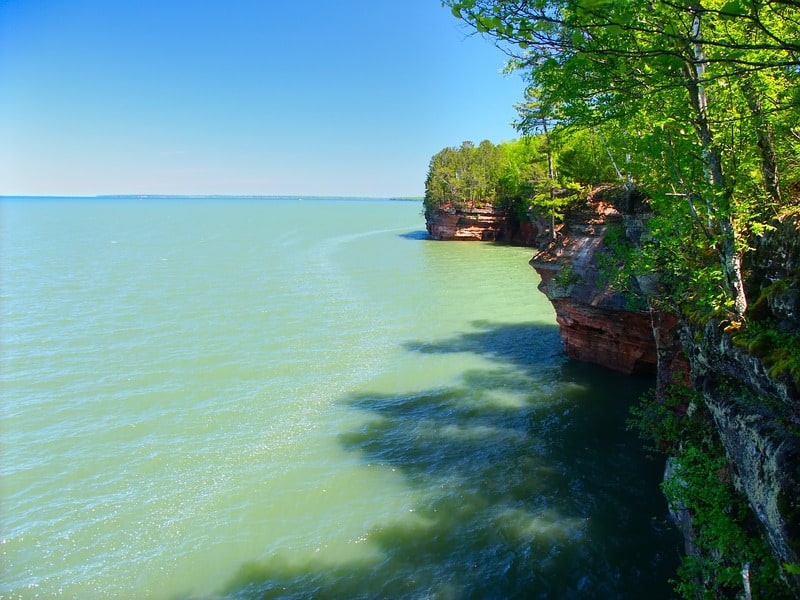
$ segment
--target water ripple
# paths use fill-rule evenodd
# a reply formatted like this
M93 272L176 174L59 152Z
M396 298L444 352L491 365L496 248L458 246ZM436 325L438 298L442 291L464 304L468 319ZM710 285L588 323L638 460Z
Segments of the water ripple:
M625 407L645 385L569 365L562 352L551 307L536 291L527 249L473 244L438 244L421 237L419 204L384 202L62 202L4 203L0 375L2 394L0 550L4 572L0 597L158 598L613 597L646 587L655 599L664 588L666 529L654 530L652 516L663 512L656 487L658 468L639 461L624 428Z

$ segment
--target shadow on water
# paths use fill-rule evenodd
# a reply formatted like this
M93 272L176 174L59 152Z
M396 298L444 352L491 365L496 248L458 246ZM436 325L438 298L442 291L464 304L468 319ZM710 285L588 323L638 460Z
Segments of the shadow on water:
M454 386L399 395L359 394L344 399L354 408L371 416L359 429L340 434L341 445L368 464L391 467L402 474L421 499L414 509L414 517L384 524L367 537L380 551L375 561L344 565L255 563L245 566L225 592L229 598L597 598L672 597L668 582L677 564L678 537L665 520L666 508L657 488L663 466L644 459L637 439L624 429L628 406L651 384L651 380L626 377L563 359L556 329L549 325L476 323L477 330L435 343L409 342L408 350L425 354L473 352L491 360L490 367L466 371Z
M409 232L401 234L400 233L398 237L405 239L414 240L431 240L430 236L427 230L417 230L415 231Z

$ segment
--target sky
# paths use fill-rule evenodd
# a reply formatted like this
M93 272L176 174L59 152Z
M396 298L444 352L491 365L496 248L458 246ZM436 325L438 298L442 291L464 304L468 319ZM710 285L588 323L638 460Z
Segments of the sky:
M422 196L430 157L443 148L486 139L496 143L518 137L510 123L517 117L513 105L522 100L524 85L519 76L500 73L507 57L487 39L474 35L436 0L0 0L0 195L111 195L115 194L270 195L385 197Z

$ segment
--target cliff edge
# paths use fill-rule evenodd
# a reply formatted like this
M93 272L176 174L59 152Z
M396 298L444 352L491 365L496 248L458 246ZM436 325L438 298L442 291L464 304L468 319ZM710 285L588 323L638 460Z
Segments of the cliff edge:
M428 232L433 239L499 241L529 245L538 248L530 263L541 277L539 288L554 305L563 345L571 358L629 374L655 374L657 404L666 405L677 394L681 401L670 406L672 416L685 420L698 412L713 431L703 451L721 452L725 465L710 481L732 486L750 512L742 521L749 532L758 531L767 544L780 578L796 594L800 594L800 451L800 368L785 347L800 344L800 213L785 214L775 219L749 256L747 271L750 327L742 329L726 321L710 318L690 320L675 307L666 307L649 296L656 278L632 278L625 293L611 287L609 273L621 266L608 250L610 238L622 239L636 247L648 236L649 207L646 198L634 192L608 187L595 190L587 198L572 203L554 237L547 224L530 219L521 224L500 208L445 208L426 216ZM671 509L687 540L687 551L710 564L727 561L749 577L750 565L723 558L727 549L702 544L702 518L695 506L675 505L671 498ZM685 488L687 471L670 458L664 484ZM671 448L681 454L683 442Z
M611 289L605 281L602 262L606 236L612 226L624 227L626 220L621 210L603 194L609 190L599 190L583 202L577 203L570 208L555 239L537 253L529 262L541 277L539 288L553 304L565 349L571 358L600 365L626 374L641 373L656 373L658 348L653 334L650 312L645 308L630 306L625 295Z
M610 289L605 272L616 267L608 258L606 241L611 232L637 244L645 234L649 214L645 198L602 188L569 210L556 239L538 252L529 262L541 277L540 290L547 295L555 309L564 346L571 357L626 373L654 373L657 379L656 396L661 402L674 384L691 391L708 410L725 455L734 488L744 497L777 562L787 567L783 579L799 594L800 582L794 572L800 559L800 395L797 372L782 364L780 343L796 343L800 335L800 214L786 215L776 219L751 256L749 267L750 297L755 299L748 319L769 324L774 339L764 339L765 333L745 335L727 322L711 319L693 323L677 312L655 310L650 302L631 303L630 296ZM642 293L637 281L631 281L630 286ZM686 545L697 550L693 539Z
M527 219L520 220L506 210L489 205L485 206L474 206L456 207L452 205L445 205L436 210L426 214L426 229L433 240L488 241L530 246L536 245L538 230L537 226Z

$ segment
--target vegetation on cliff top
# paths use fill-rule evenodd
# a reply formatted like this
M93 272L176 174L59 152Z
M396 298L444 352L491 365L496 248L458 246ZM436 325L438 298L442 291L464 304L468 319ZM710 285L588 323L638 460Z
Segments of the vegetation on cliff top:
M520 220L535 216L559 217L563 209L579 189L605 182L613 181L614 174L611 162L598 141L587 131L568 132L559 135L541 134L495 145L486 139L476 146L470 141L463 142L460 147L446 147L432 157L425 185L424 205L427 217L444 208L462 209L489 206L504 209Z
M455 15L497 42L511 57L508 69L521 71L529 82L525 100L519 104L521 132L557 134L565 129L591 132L611 159L621 184L646 190L656 217L651 220L652 243L642 268L675 275L671 301L706 304L713 310L727 312L735 319L743 318L748 305L744 256L769 225L769 220L787 206L798 202L797 183L800 178L800 48L798 33L800 14L797 3L772 0L541 0L526 2L507 0L445 0ZM684 285L688 264L696 276L690 285Z

